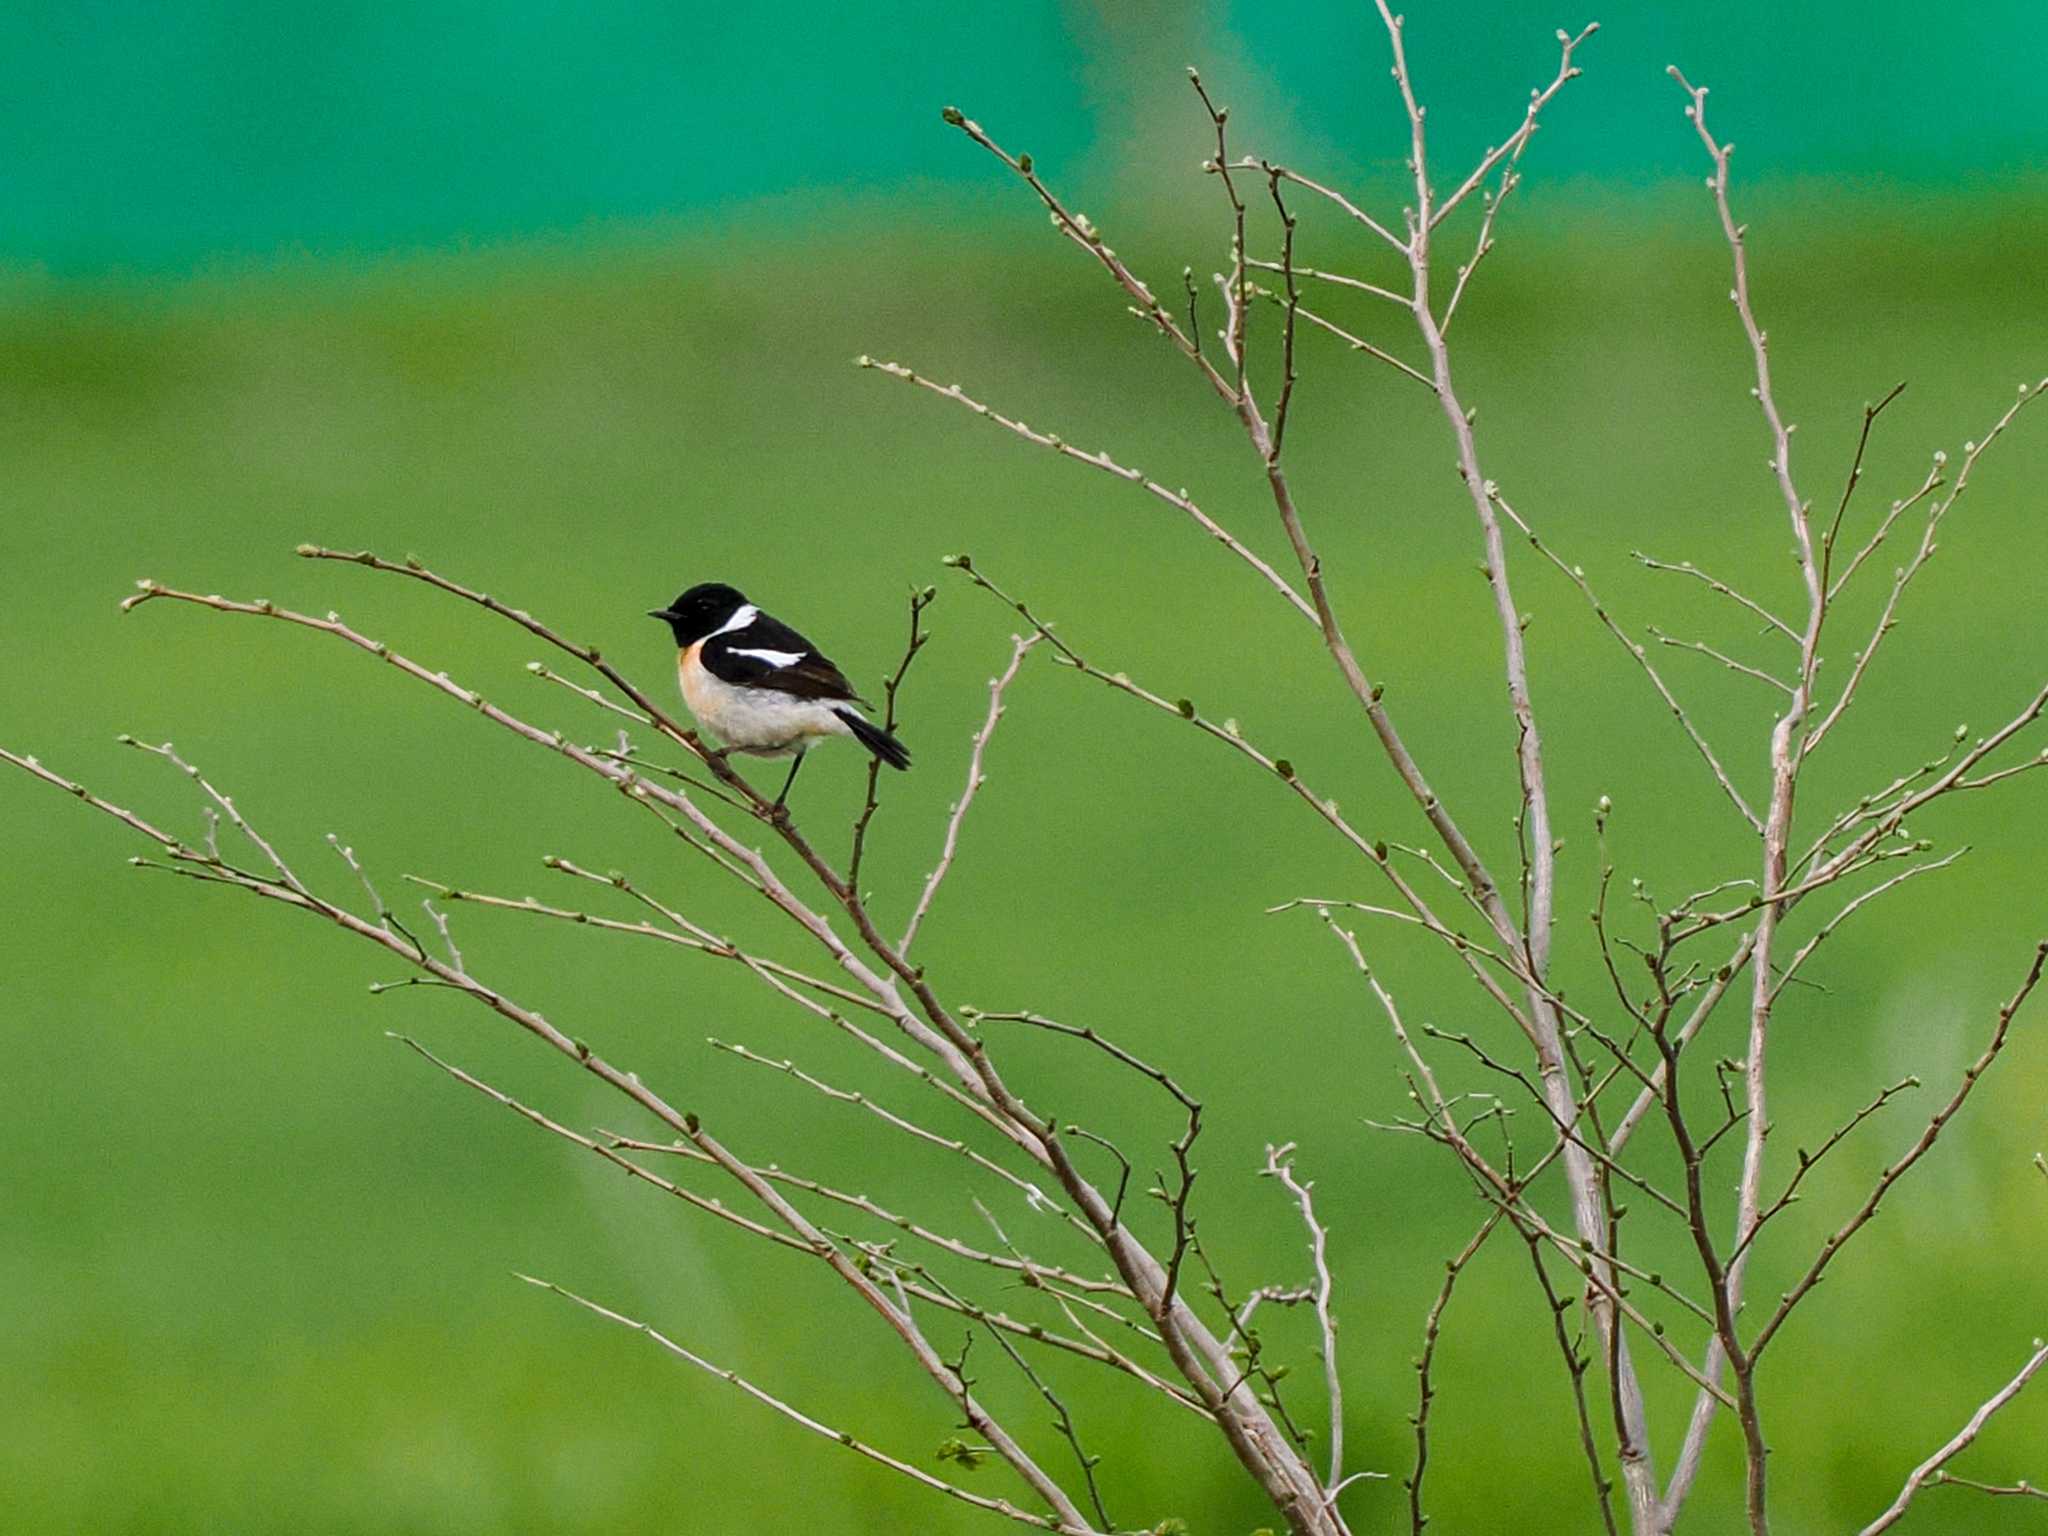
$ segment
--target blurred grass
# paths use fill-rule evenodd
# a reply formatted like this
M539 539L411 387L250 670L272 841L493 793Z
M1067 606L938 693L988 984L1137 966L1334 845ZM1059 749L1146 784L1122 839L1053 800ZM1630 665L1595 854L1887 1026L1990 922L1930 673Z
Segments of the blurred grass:
M525 675L520 637L398 582L290 558L298 540L408 552L533 608L658 682L666 643L639 613L691 580L727 578L813 631L862 679L894 663L906 590L942 584L904 727L920 768L889 790L870 873L883 912L901 913L930 859L1010 623L937 563L964 548L1091 658L1236 720L1379 836L1422 835L1315 645L1285 608L1149 499L848 364L861 351L894 358L1179 485L1277 559L1282 552L1231 424L1025 207L998 217L843 220L807 243L626 227L583 240L370 263L225 270L170 286L18 279L0 295L0 551L10 582L0 737L177 826L197 827L187 787L111 737L171 738L337 894L349 888L321 835L353 842L391 895L403 871L560 899L541 854L630 869L698 917L788 950L777 929L560 765L315 636L156 605L118 622L112 605L135 575L342 614L524 713L588 735L607 728ZM495 1023L432 993L366 996L390 966L287 913L123 870L130 842L16 774L0 782L9 876L0 886L11 1114L0 1120L0 1477L12 1529L112 1531L964 1530L985 1525L775 1421L719 1384L509 1278L536 1272L635 1313L814 1411L920 1460L951 1430L945 1408L833 1286L580 1162L380 1038L401 1028L577 1125L623 1123L615 1106ZM1299 1278L1299 1231L1251 1171L1265 1140L1297 1139L1337 1232L1353 1466L1406 1470L1411 1354L1440 1270L1480 1214L1443 1158L1365 1127L1404 1108L1390 1046L1318 924L1261 910L1296 894L1374 896L1370 882L1282 796L1108 692L1036 664L1019 683L958 868L922 942L950 997L1095 1021L1208 1097L1203 1226L1234 1289ZM1619 205L1580 190L1530 197L1478 281L1455 339L1488 470L1623 615L1765 654L1709 597L1651 581L1626 556L1640 546L1784 600L1793 581L1718 247L1695 197L1655 189ZM2044 1052L2038 1010L1962 1122L1788 1333L1766 1369L1781 1531L1866 1520L2042 1332ZM1988 425L2048 354L2034 258L2048 229L2040 201L1831 200L1789 185L1750 204L1758 289L1809 495L1833 496L1863 403L1903 376L1855 522ZM1410 384L1311 340L1289 453L1338 598L1417 752L1495 860L1512 858L1510 749L1472 532L1434 405ZM1841 1155L1755 1265L1753 1294L1774 1295L1966 1062L2048 918L2038 797L2028 782L1951 805L1922 830L1977 851L1832 942L1780 1031L1780 1158L1908 1070L1930 1087ZM471 963L701 1112L737 1146L966 1227L954 1170L872 1133L859 1115L702 1045L718 1034L914 1107L903 1090L708 962L457 909ZM2025 422L1982 466L1854 718L1814 771L1813 814L2007 716L2040 683L2044 422ZM1559 943L1582 992L1593 800L1612 794L1617 858L1665 897L1747 869L1733 817L1623 659L1552 571L1519 562L1566 851ZM1526 1261L1503 1244L1475 1266L1443 1345L1432 1494L1442 1530L1585 1528L1563 1376L1532 1310ZM1134 1416L1116 1385L1059 1373L1102 1443L1117 1516L1233 1533L1268 1521L1192 1420ZM1754 787L1772 701L1743 680L1675 656L1668 669ZM1024 1038L1008 1046L1033 1100L1098 1124L1118 1087L1091 1060ZM1437 956L1367 931L1409 1015L1465 1028L1473 1000ZM1971 1455L1986 1476L2037 1475L2048 1400L2021 1401ZM805 774L798 809L828 833L851 817L861 777L849 752ZM1197 253L1188 210L1116 238L1159 281ZM2010 1510L1938 1492L1924 1528L2005 1530ZM1341 232L1311 223L1300 254L1315 265L1368 262ZM1397 1484L1352 1494L1359 1531L1396 1528ZM1710 1471L1690 1522L1725 1529L1734 1483ZM1877 590L1829 647L1839 677ZM1019 1240L1057 1246L1027 1212L1001 1207ZM1652 1373L1665 1426L1686 1396ZM1273 1324L1312 1378L1307 1335Z

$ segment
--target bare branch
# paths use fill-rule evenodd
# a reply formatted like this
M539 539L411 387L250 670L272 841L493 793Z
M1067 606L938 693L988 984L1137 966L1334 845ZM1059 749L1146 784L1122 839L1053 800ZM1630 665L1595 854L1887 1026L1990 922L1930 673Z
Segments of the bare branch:
M958 1138L945 1136L894 1112L863 1091L838 1088L799 1067L790 1058L775 1059L758 1054L745 1046L713 1037L707 1043L746 1062L780 1072L829 1099L862 1108L896 1130L961 1157L1012 1186L1023 1195L1027 1207L1056 1215L1081 1231L1090 1231L1085 1221L1063 1207L1039 1185L1012 1172Z
M1003 163L1030 187L1049 212L1056 229L1099 262L1137 307L1141 315L1195 365L1222 399L1235 405L1236 393L1232 384L1201 353L1200 347L1103 239L1096 227L1084 216L1070 211L1036 174L1029 155L1011 155L984 132L979 125L950 106L942 114L945 120Z
M956 402L1026 440L1051 449L1072 460L1096 467L1138 486L1186 515L1209 537L1252 568L1306 618L1316 621L1316 611L1274 568L1194 503L1184 490L1175 491L1133 469L1120 465L1103 452L1085 452L1053 434L1041 433L966 395L958 385L943 386L898 364L864 356L856 360L858 365L899 379Z
M1521 1230L1544 1301L1554 1337L1566 1369L1573 1395L1581 1448L1590 1473L1597 1506L1607 1536L1618 1536L1609 1494L1612 1485L1604 1473L1594 1437L1584 1381L1589 1362L1567 1333L1564 1318L1572 1303L1557 1293L1546 1269L1536 1231L1530 1227ZM1626 1442L1628 1431L1625 1420L1617 1414L1617 1434Z
M1966 855L1970 850L1967 845L1942 858L1912 866L1861 894L1849 902L1832 918L1822 925L1785 966L1772 992L1773 999L1795 979L1799 971L1816 949L1862 907L1911 879L1946 868Z
M663 1178L630 1159L619 1155L618 1147L639 1146L646 1150L669 1150L652 1144L623 1142L615 1138L608 1144L582 1135L438 1056L412 1037L388 1030L385 1037L400 1043L444 1073L552 1135L581 1147L621 1170L704 1213L779 1246L809 1254L810 1246L794 1236L741 1215L717 1200L708 1198ZM697 1160L713 1164L713 1158L692 1148L691 1155Z
M2048 1489L2041 1488L2023 1479L2011 1485L1998 1485L1937 1471L1925 1486L1954 1486L1979 1492L1992 1496L2017 1497L2048 1501Z
M777 1398L736 1373L711 1363L647 1324L614 1311L550 1281L521 1274L517 1278L562 1297L604 1319L643 1334L665 1351L728 1383L808 1431L835 1442L926 1487L974 1507L1003 1515L1022 1523L1075 1536L1093 1536L1094 1529L1083 1520L1069 1523L1028 1512L1004 1500L972 1493L872 1447L843 1431L835 1430Z
M1010 1255L991 1254L880 1205L868 1196L849 1193L769 1163L756 1169L767 1182L807 1192L821 1199L855 1209L900 1232L904 1232L937 1249L967 1261L1023 1275L1028 1286L1051 1281L1085 1292L1129 1296L1128 1288L1116 1280L1083 1276L1058 1265L1039 1262L1013 1250ZM658 1142L607 1131L605 1147L661 1154L707 1163L713 1160L686 1142Z
M1517 1179L1510 1179L1486 1160L1459 1125L1430 1065L1413 1042L1395 1003L1356 945L1355 936L1331 922L1330 926L1350 954L1386 1016L1395 1039L1412 1064L1411 1091L1430 1119L1413 1128L1453 1148L1472 1175L1480 1197L1500 1207L1520 1233L1534 1232L1578 1264L1592 1294L1622 1318L1634 1323L1680 1371L1727 1407L1734 1403L1716 1383L1710 1382L1642 1312L1627 1300L1611 1274L1611 1257L1597 1243L1565 1237L1523 1201L1523 1191L1556 1158L1573 1150L1573 1140L1561 1135L1546 1156ZM1625 1407L1625 1416L1634 1424L1635 1405ZM1640 1456L1645 1477L1648 1471L1646 1446ZM1610 1356L1620 1352L1620 1346L1609 1343Z
M599 689L582 686L556 672L537 660L527 663L527 672L540 680L553 683L580 697L602 709L643 725L653 724L650 717L637 710L621 705L605 696Z
M2037 945L2030 967L2016 992L1998 1012L1996 1025L1986 1047L1966 1071L1956 1091L1931 1120L1914 1144L1883 1172L1865 1203L1827 1239L1813 1263L1781 1300L1759 1332L1752 1347L1752 1355L1760 1354L1799 1302L1820 1282L1825 1271L1842 1248L1877 1214L1884 1196L1930 1149L2005 1047L2013 1018L2035 988L2048 962L2048 940Z
M1893 1504L1876 1519L1862 1529L1858 1536L1876 1536L1897 1522L1921 1487L1938 1474L1945 1463L1970 1445L1990 1419L2016 1396L2048 1361L2048 1345L2036 1339L2033 1353L2012 1380L1980 1406L1958 1433L1910 1474ZM1984 1491L2041 1495L2027 1484L2021 1483L2011 1490L1989 1489Z
M1416 1445L1413 1469L1406 1482L1409 1498L1411 1536L1421 1536L1428 1519L1423 1508L1423 1486L1429 1459L1429 1416L1436 1394L1432 1382L1432 1368L1445 1314L1458 1280L1498 1226L1507 1210L1495 1204L1473 1236L1457 1254L1445 1261L1445 1277L1425 1319L1423 1348L1415 1364L1418 1378L1418 1407L1411 1419Z
M1970 475L1980 457L2031 400L2048 391L2048 377L2035 390L2022 383L2016 399L1996 421L1982 440L1969 442L1953 486L1946 498L1932 505L1925 523L1922 538L1912 558L1896 572L1891 589L1869 641L1857 656L1850 675L1831 710L1807 736L1801 750L1811 754L1849 708L1883 640L1896 624L1896 611L1907 587L1938 549L1936 537L1943 519L1967 490ZM1937 471L1945 459L1945 455L1936 455Z
M1021 1023L1052 1033L1083 1041L1094 1046L1124 1066L1156 1083L1190 1114L1198 1114L1202 1105L1162 1069L1153 1066L1089 1026L1077 1026L1029 1012L996 1012L962 1008L963 1016L980 1023L997 1022Z
M1829 1135L1816 1151L1809 1153L1802 1147L1797 1152L1798 1166L1779 1198L1760 1211L1756 1222L1740 1240L1731 1257L1738 1255L1754 1241L1766 1223L1795 1200L1800 1186L1810 1171L1864 1122L1882 1110L1894 1097L1920 1086L1920 1079L1910 1076L1883 1089L1844 1124Z
M394 954L435 982L455 988L582 1067L703 1151L775 1216L782 1227L828 1266L892 1327L936 1383L962 1402L972 1425L1066 1524L1085 1531L1087 1523L1066 1495L974 1400L939 1356L929 1348L906 1313L900 1312L841 1250L755 1172L702 1128L696 1115L677 1111L633 1073L619 1068L536 1013L427 952L422 946L284 881L254 877L211 864L211 872L257 896L308 911ZM152 583L144 588L145 596L179 596L211 606L281 617L359 639L336 620L309 620L269 605L233 605L171 592ZM172 849L175 859L209 866L209 857L108 806L106 810ZM99 805L103 804L54 774L31 767L30 771ZM387 651L391 663L431 678L423 669ZM438 686L460 692L458 686L441 677ZM614 1151L604 1150L610 1161L623 1162ZM489 710L479 699L474 707Z
M272 844L243 817L233 800L204 778L198 769L180 756L169 741L152 746L124 733L118 739L121 744L163 759L194 782L218 810L262 855L286 887L305 895L306 888ZM387 918L391 915L364 876L365 887L381 917ZM363 873L349 853L348 860L359 876Z
M1362 338L1321 314L1299 305L1298 300L1289 301L1264 289L1255 289L1258 294L1286 303L1303 320L1331 335L1356 352L1368 355L1386 364L1434 393L1437 385L1430 377L1384 349Z
M1136 684L1124 672L1110 673L1088 663L1029 608L989 580L965 554L948 561L977 585L1009 606L1050 643L1064 664L1160 711L1181 718L1280 780L1356 851L1368 857L1419 918L1463 953L1468 970L1493 999L1527 1034L1533 1029L1525 1014L1478 961L1471 947L1438 919L1423 896L1389 859L1389 845L1369 840L1343 817L1334 801L1321 797L1303 782L1291 760L1270 756L1246 740L1233 721L1215 722L1202 715L1190 700L1171 701ZM1498 911L1501 922L1509 922L1489 877L1485 877L1493 899L1489 912Z
M1475 442L1472 414L1454 385L1450 351L1432 301L1430 245L1439 210L1430 181L1424 110L1417 99L1406 56L1403 22L1384 0L1374 0L1388 38L1393 76L1410 125L1409 163L1416 197L1407 217L1412 317L1427 352L1437 400L1456 447L1457 469L1480 530L1484 565L1501 637L1503 669L1515 731L1515 751L1521 799L1517 825L1528 846L1526 921L1516 925L1478 861L1454 849L1507 946L1521 950L1530 979L1528 1017L1541 1080L1559 1122L1574 1125L1581 1111L1569 1073L1561 1018L1547 987L1555 913L1557 840L1553 829L1543 743L1534 707L1522 616L1515 600L1501 524ZM1658 1506L1641 1390L1617 1317L1620 1290L1597 1262L1588 1278L1596 1320L1607 1345L1625 1427L1623 1469L1633 1519L1639 1527L1649 1524ZM1599 1247L1605 1223L1601 1172L1580 1146L1565 1141L1562 1152L1576 1231L1587 1247ZM1477 176L1444 200L1443 208L1453 207L1497 162L1483 160ZM1572 39L1566 38L1558 85L1570 77ZM1533 110L1512 150L1518 150L1535 120Z
M1768 350L1768 337L1758 323L1752 306L1745 241L1746 226L1736 223L1729 200L1729 162L1734 146L1717 142L1708 127L1705 115L1707 88L1693 86L1674 65L1667 71L1690 98L1687 111L1715 169L1708 182L1733 261L1734 287L1730 295L1747 336L1754 361L1756 384L1753 391L1772 438L1773 456L1768 465L1776 480L1790 519L1810 593L1818 600L1824 593L1811 535L1807 505L1801 498L1793 479L1790 461L1790 433L1774 397Z
M1555 35L1562 49L1557 73L1547 86L1532 90L1524 119L1515 132L1497 148L1491 148L1460 185L1427 213L1427 222L1432 226L1442 221L1505 159L1512 168L1537 130L1539 113L1567 83L1584 72L1572 63L1575 50L1597 32L1599 23L1587 24L1575 37L1560 29Z
M1831 602L1845 589L1858 570L1884 543L1900 519L1947 483L1945 476L1946 453L1937 451L1932 464L1919 488L1907 498L1895 500L1867 541L1862 545L1829 587L1828 596Z

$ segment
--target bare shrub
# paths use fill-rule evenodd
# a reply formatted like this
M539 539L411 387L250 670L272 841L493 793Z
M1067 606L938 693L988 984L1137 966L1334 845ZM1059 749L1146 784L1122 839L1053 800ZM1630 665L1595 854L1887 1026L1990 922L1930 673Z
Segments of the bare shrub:
M1382 218L1323 181L1234 147L1229 115L1194 76L1229 247L1227 270L1162 299L1022 156L955 109L945 119L1013 175L1235 419L1291 554L1284 572L1184 491L891 361L860 363L966 409L1018 438L1130 483L1184 517L1310 626L1431 839L1411 846L1347 816L1293 761L1090 654L963 554L950 563L1021 625L989 698L935 862L892 938L861 888L861 860L881 789L875 774L843 859L610 661L522 610L411 561L304 545L302 557L355 564L473 606L566 656L593 682L532 668L607 714L612 739L586 743L529 719L339 619L145 582L125 606L178 605L309 631L386 665L538 750L561 755L783 919L794 959L743 947L634 876L548 861L603 901L548 903L428 883L422 919L401 918L348 847L335 846L360 891L329 896L170 745L137 745L187 775L207 804L211 831L195 844L13 751L1 757L122 823L154 847L134 863L296 908L386 952L415 985L457 991L608 1085L658 1129L648 1134L580 1132L407 1039L448 1076L703 1215L824 1267L901 1343L962 1429L931 1470L813 1416L639 1320L536 1278L805 1428L949 1497L1047 1530L1111 1532L1115 1494L1044 1363L1059 1356L1112 1371L1151 1412L1198 1419L1301 1536L1347 1532L1346 1506L1399 1497L1411 1532L1425 1527L1435 1356L1462 1273L1488 1243L1511 1232L1534 1268L1531 1333L1556 1353L1576 1407L1570 1433L1605 1530L1670 1531L1695 1485L1710 1427L1724 1410L1740 1424L1749 1528L1769 1529L1768 1414L1758 1366L1789 1320L1996 1064L2048 958L2037 944L1973 1062L1780 1296L1758 1300L1746 1285L1752 1258L1831 1152L1884 1118L1918 1081L1891 1082L1813 1148L1774 1156L1770 1141L1779 1002L1817 950L1860 910L1960 858L1915 834L1937 802L2000 785L2048 761L2005 751L2048 710L2047 685L1981 737L1967 733L1832 813L1797 814L1806 770L1853 706L1981 458L2036 394L2025 385L1980 434L1871 517L1857 501L1866 448L1896 390L1869 406L1839 490L1815 500L1778 400L1723 144L1707 119L1707 92L1673 71L1704 154L1800 589L1789 609L1740 591L1690 561L1638 556L1645 568L1707 585L1764 645L1663 634L1640 643L1487 471L1449 338L1544 112L1575 76L1594 28L1559 36L1559 61L1498 145L1441 191L1398 17L1377 0L1410 138L1411 203ZM1423 1313L1412 1457L1397 1494L1348 1461L1328 1221L1289 1144L1269 1147L1260 1169L1299 1217L1304 1252L1271 1255L1271 1270L1308 1278L1233 1290L1213 1265L1197 1219L1198 1149L1208 1110L1171 1075L1088 1024L962 1007L942 962L912 951L955 863L1011 686L1035 654L1179 721L1259 771L1244 784L1298 799L1386 894L1378 901L1308 898L1393 1038L1414 1112L1395 1129L1437 1143L1468 1177L1482 1214ZM1312 332L1436 397L1480 543L1514 731L1516 866L1497 872L1438 793L1337 612L1289 470L1290 412ZM984 1215L985 1231L962 1231L777 1162L755 1125L721 1127L716 1105L691 1110L470 970L447 916L456 907L494 910L667 944L741 967L778 1002L852 1039L903 1080L908 1112L733 1043L726 1048L862 1109L911 1159L937 1153ZM1509 548L1574 586L1700 758L1703 814L1734 814L1753 840L1753 862L1666 905L1637 880L1623 922L1604 799L1592 815L1600 858L1583 877L1600 963L1591 987L1564 987L1553 963L1561 840ZM1005 1069L1010 1030L1044 1032L1121 1070L1131 1098L1088 1123L1048 1115ZM1408 1020L1371 962L1366 926L1452 955L1498 1017L1457 1031ZM1764 741L1715 745L1659 665L1671 651L1694 653L1769 690L1776 716ZM2039 1497L2032 1484L1960 1478L1946 1467L2048 1361L2038 1342L2013 1377L1917 1468L1864 1535L1890 1528L1921 1489L1946 1482L1991 1496ZM1035 1451L930 1332L935 1319L963 1320L1053 1426ZM1294 232L1307 211L1352 223L1399 261L1396 285L1297 263ZM1278 1305L1307 1308L1321 1344L1321 1404L1290 1403L1253 1317ZM1840 681L1822 679L1822 641L1852 583L1877 583L1888 546L1908 550ZM1164 1096L1180 1128L1157 1173L1131 1130L1137 1096ZM1682 1423L1652 1424L1642 1380L1648 1369L1678 1373L1692 1403ZM1053 1215L1061 1249L1018 1242L983 1193ZM1646 1225L1684 1233L1689 1272L1660 1273L1631 1258ZM902 662L886 685L887 720L926 636L919 593ZM1542 1141L1518 1149L1506 1131L1509 1100L1541 1116ZM1015 1475L1001 1494L949 1473L993 1458ZM1353 328L1322 308L1324 294L1386 320ZM984 1301L977 1281L1022 1286L1015 1314ZM1549 1410L1501 1401L1502 1432ZM705 1172L729 1181L730 1204L694 1183Z

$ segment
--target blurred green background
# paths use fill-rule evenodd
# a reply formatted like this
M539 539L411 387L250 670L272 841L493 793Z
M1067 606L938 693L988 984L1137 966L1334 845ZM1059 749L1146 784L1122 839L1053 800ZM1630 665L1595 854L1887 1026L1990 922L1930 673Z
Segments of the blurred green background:
M1202 65L1242 142L1397 206L1404 135L1369 7L1344 5L673 8L611 5L15 6L0 53L0 560L8 575L0 736L175 827L199 828L190 786L112 737L173 738L337 896L351 888L322 835L351 841L390 894L408 869L477 889L567 898L542 855L628 869L698 918L803 959L776 927L576 773L318 637L157 605L118 620L113 604L137 575L343 615L529 715L595 737L606 723L526 674L519 635L388 578L291 559L298 540L408 552L546 614L660 684L667 642L639 613L695 579L730 579L812 631L863 681L894 664L908 589L942 588L905 710L918 770L889 786L870 869L878 909L898 922L932 857L1011 624L937 562L966 548L1093 659L1239 722L1379 837L1423 835L1316 645L1286 609L1155 502L848 363L888 355L1181 485L1277 561L1285 554L1233 425L936 109L954 100L1064 187L1157 286L1222 259L1225 235L1182 65ZM490 1017L433 992L367 995L393 969L332 931L225 893L128 872L122 832L13 773L0 778L0 979L8 1096L0 1149L0 1524L17 1531L956 1531L994 1526L799 1432L711 1380L510 1277L542 1274L642 1317L820 1415L928 1465L953 1415L830 1277L680 1211L488 1105L382 1038L400 1028L577 1126L631 1124L615 1103ZM2048 138L2041 10L2016 1L1928 14L1905 6L1641 6L1611 15L1540 136L1454 338L1488 471L1624 615L1770 659L1729 610L1643 574L1628 549L1693 559L1789 607L1795 586L1696 147L1665 63L1713 85L1807 494L1835 496L1863 401L1908 378L1874 448L1859 528L2048 368ZM1299 1228L1254 1169L1266 1140L1296 1139L1335 1232L1352 1467L1406 1471L1413 1354L1441 1265L1483 1214L1436 1149L1369 1129L1405 1108L1394 1050L1334 943L1283 899L1380 892L1299 807L1226 754L1037 658L1018 684L963 851L921 947L947 996L1093 1022L1172 1069L1213 1107L1201 1149L1203 1230L1234 1289L1305 1278ZM1778 1344L1764 1371L1780 1531L1860 1525L2046 1332L2048 1027L2038 1006L1969 1111ZM1752 1294L1775 1296L1957 1077L2048 920L2039 789L2027 780L1950 804L1919 830L1976 850L1834 939L1782 1016L1774 1148L1781 1163L1907 1071L1930 1085L1840 1154L1757 1257ZM1493 624L1441 417L1419 390L1310 336L1289 455L1349 626L1428 768L1497 861L1512 859L1510 749ZM964 1231L978 1223L954 1166L703 1040L734 1038L909 1111L929 1108L744 979L685 953L459 908L471 965L654 1081L748 1156L823 1175ZM2040 684L2048 422L2027 420L1982 466L1857 710L1813 769L1813 817L2009 714ZM1751 867L1734 818L1621 655L1553 571L1519 561L1565 851L1560 964L1590 999L1591 804L1612 795L1616 857L1665 899ZM1499 1244L1472 1269L1443 1346L1431 1498L1442 1531L1590 1528L1564 1382L1523 1255ZM1573 14L1506 0L1410 17L1440 180L1511 128ZM1054 1365L1098 1450L1118 1521L1238 1533L1273 1520L1198 1426ZM1065 1119L1124 1122L1128 1093L1092 1060L1035 1038L1007 1043L1016 1082ZM1667 669L1757 795L1772 698L1707 662ZM1370 928L1365 941L1413 1019L1498 1033L1438 956ZM2048 1395L2015 1405L1957 1470L2042 1479ZM809 770L797 806L829 845L858 803L855 753ZM1913 1529L2013 1530L2027 1509L1933 1490ZM1724 1423L1686 1528L1731 1528L1739 1447ZM1309 209L1301 258L1387 280L1384 257ZM1060 1448L985 1344L981 1376L1051 1465ZM1393 1482L1347 1495L1358 1531L1406 1529ZM1013 1237L1058 1254L1049 1222L982 1186ZM1663 1459L1688 1397L1650 1366ZM1828 649L1839 677L1880 593L1868 587ZM1645 1220L1635 1241L1681 1273L1682 1235ZM1161 1157L1174 1125L1144 1105L1128 1134ZM1271 1335L1314 1378L1311 1338L1290 1318ZM1331 306L1396 344L1388 316Z

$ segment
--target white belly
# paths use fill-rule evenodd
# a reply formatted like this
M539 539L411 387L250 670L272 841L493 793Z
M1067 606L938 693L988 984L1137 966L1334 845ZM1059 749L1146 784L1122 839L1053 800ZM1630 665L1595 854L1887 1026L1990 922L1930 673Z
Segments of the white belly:
M679 678L684 698L699 724L717 736L726 747L752 755L777 756L803 752L817 738L831 735L850 736L852 731L834 708L820 701L801 699L771 690L736 687L715 676L697 659L700 642L683 652L679 665Z

